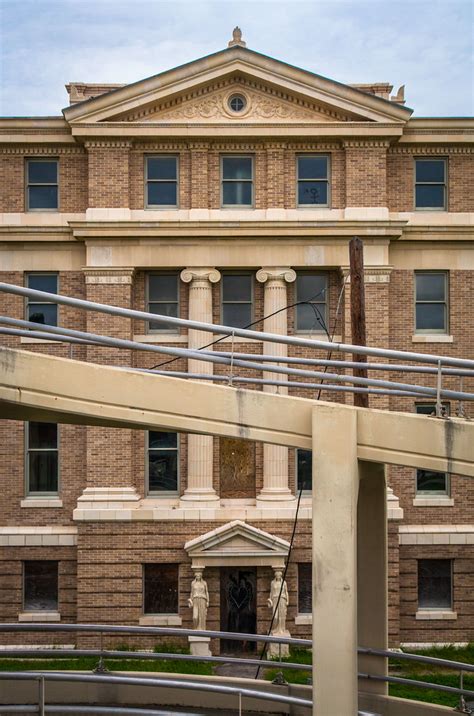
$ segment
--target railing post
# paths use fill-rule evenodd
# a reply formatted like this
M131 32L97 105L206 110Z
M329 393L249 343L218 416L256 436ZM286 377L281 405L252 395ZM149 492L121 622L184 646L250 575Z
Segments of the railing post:
M40 676L38 680L38 710L39 716L45 716L45 681L44 676Z

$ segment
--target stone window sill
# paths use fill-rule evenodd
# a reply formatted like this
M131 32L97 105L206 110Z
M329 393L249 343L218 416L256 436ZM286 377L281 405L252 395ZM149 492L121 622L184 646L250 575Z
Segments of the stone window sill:
M312 614L297 614L295 618L295 625L311 625L312 623Z
M161 626L165 627L180 626L182 625L182 618L178 615L146 615L139 618L139 626Z
M452 335L442 334L412 334L412 343L453 343L454 339Z
M413 506L418 507L450 507L454 506L454 499L447 496L443 496L419 496L414 498L413 502Z
M57 611L48 611L44 610L46 611L23 612L18 615L18 622L59 622L61 619L61 614Z
M451 610L424 609L419 609L416 613L416 620L457 620L457 613Z
M174 333L152 333L150 334L138 334L133 336L133 341L141 343L160 343L164 344L169 343L181 343L186 344L188 341L188 335L181 335Z
M21 508L63 508L63 503L62 499L56 498L26 498L20 501Z
M23 344L54 344L59 343L64 341L58 341L46 339L42 339L26 336L21 336L20 339L20 343Z

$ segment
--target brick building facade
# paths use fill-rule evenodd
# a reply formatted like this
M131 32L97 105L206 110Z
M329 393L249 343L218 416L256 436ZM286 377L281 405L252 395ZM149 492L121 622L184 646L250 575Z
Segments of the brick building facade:
M356 233L364 239L368 345L473 358L474 217L474 119L413 119L400 96L390 99L391 85L346 86L255 53L238 42L223 51L128 86L68 84L71 103L61 117L0 119L0 280L104 303L230 325L254 324L254 329L350 342L348 239ZM304 489L287 577L289 598L287 626L293 636L310 636L311 511L308 454L278 447L220 438L68 425L55 426L1 421L0 620L84 622L192 626L187 602L194 569L203 568L210 594L208 628L264 633L271 621L267 601L274 568L284 564L293 527L299 489ZM474 641L474 492L468 478L393 467L388 470L390 640L392 644ZM175 359L159 352L162 346L200 347L212 341L211 335L61 306L23 302L23 298L1 294L2 314L125 339L156 348L153 352L49 342L30 336L0 336L2 343L31 351L112 365L210 373L228 376L227 366ZM371 396L370 406L402 411L431 410L429 402L389 396ZM274 352L276 345L235 341L234 350L246 353ZM291 347L288 355L327 358L322 351ZM352 403L350 394L321 391L321 399ZM31 635L34 642L65 643L65 636ZM291 393L317 398L317 391L286 388ZM231 337L216 344L216 350L230 351ZM24 643L29 637L8 635L6 643ZM252 377L246 369L234 368L234 376ZM315 308L294 304L311 298ZM445 408L455 414L460 408L454 402Z

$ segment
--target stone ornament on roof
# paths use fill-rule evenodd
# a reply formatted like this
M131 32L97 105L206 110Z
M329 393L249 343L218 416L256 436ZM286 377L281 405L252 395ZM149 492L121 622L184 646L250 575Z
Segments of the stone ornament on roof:
M232 36L232 40L228 42L228 47L238 46L245 47L246 47L246 43L242 40L242 33L241 29L237 26L236 26L233 31Z

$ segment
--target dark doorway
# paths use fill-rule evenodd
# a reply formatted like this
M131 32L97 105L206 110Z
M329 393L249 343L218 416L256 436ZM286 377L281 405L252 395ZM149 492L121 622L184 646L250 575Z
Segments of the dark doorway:
M221 630L232 632L256 634L256 568L250 568L245 569L221 567L221 586L220 590ZM222 639L221 644L222 652L251 651L257 650L255 642Z

